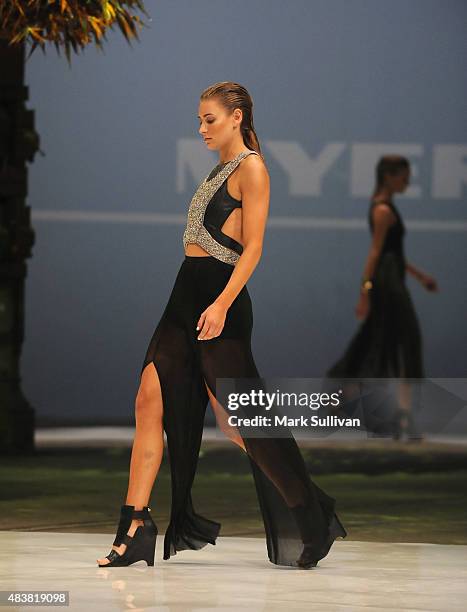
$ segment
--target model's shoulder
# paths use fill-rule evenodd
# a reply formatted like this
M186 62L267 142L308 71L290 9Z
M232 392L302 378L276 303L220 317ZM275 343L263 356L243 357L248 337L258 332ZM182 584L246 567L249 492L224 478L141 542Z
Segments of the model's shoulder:
M269 196L270 184L270 180L266 165L259 154L248 154L242 161L239 168L239 176L238 185L242 201L250 194L256 199L262 195Z
M375 222L380 222L391 225L396 220L396 216L391 206L387 201L381 200L373 200L372 211L372 215Z
M257 151L252 151L242 159L239 165L240 175L246 178L251 177L264 176L268 176L267 167L262 157Z

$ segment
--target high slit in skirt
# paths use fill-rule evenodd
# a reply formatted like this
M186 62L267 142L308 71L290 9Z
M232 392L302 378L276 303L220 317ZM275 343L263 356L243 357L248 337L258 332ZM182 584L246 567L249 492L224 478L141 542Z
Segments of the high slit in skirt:
M163 404L163 426L166 434L168 455L171 470L172 494L170 521L164 539L164 561L183 549L195 550L216 542L221 526L219 522L203 517L195 511L191 494L202 437L205 413L209 398L206 385L216 398L216 378L260 378L250 349L253 320L251 300L246 285L242 289L228 310L224 326L219 336L208 340L197 340L199 332L196 328L200 315L223 291L234 268L212 256L185 256L178 273L168 303L149 343L141 371L152 361L159 377ZM326 556L335 539L347 535L335 512L335 500L324 492L311 480L295 439L291 437L241 437L250 463L264 525L269 560L276 565L296 566L305 541L312 541L313 555L318 560Z

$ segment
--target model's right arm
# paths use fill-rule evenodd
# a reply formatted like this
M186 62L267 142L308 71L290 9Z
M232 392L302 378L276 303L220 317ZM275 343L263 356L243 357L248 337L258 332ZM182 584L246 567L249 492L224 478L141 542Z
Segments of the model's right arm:
M243 161L239 169L239 187L242 199L242 233L243 251L226 286L215 301L228 309L251 276L261 257L264 237L269 208L270 190L270 181L268 172L264 162L255 155L251 155Z
M239 169L239 188L241 192L242 206L242 234L243 250L224 289L211 305L202 312L197 324L197 330L201 330L198 336L199 340L210 339L219 335L223 328L228 310L250 277L261 258L263 242L269 207L270 187L269 175L264 162L255 155L251 155L244 160Z

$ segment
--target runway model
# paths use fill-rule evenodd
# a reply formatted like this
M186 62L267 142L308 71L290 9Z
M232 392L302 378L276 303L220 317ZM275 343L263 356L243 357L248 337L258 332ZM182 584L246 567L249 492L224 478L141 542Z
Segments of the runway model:
M242 437L236 428L228 426L226 409L216 400L216 378L260 378L251 352L252 306L246 283L260 260L269 204L269 177L253 124L253 103L247 90L237 83L222 82L209 87L201 94L199 106L199 132L208 148L219 152L220 161L198 187L191 201L183 240L185 255L166 307L150 341L142 364L140 384L135 402L136 430L132 451L128 491L111 553L97 563L102 566L125 566L142 559L153 566L157 528L151 517L148 501L162 459L165 430L172 478L172 502L170 520L164 539L164 561L185 549L200 549L208 544L215 544L222 524L196 513L191 495L201 441L206 407L209 399L219 425L229 438L246 453L250 462L264 525L269 559L273 564L310 568L327 555L336 537L345 537L346 533L335 512L335 500L322 491L310 478L294 437Z
M376 170L376 185L369 208L368 217L372 240L361 282L359 299L356 309L356 317L363 321L344 354L326 374L332 378L400 378L398 405L395 415L393 435L397 440L405 434L411 439L423 439L413 423L412 388L407 379L420 379L424 377L421 334L417 316L405 280L407 271L429 291L438 291L435 279L408 262L405 257L403 243L405 232L403 221L393 202L393 194L404 192L409 184L410 168L408 160L402 156L388 155L379 160Z

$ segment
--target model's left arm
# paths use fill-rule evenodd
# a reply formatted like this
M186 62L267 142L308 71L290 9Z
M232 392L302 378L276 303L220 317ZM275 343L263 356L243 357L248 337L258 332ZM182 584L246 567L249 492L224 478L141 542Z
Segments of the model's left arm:
M406 262L406 268L407 272L413 276L417 280L429 291L438 291L437 281L432 277L408 262Z
M197 330L201 329L198 339L202 340L215 337L221 333L227 312L233 302L247 282L257 265L261 257L264 235L269 208L270 188L269 174L262 159L255 155L251 155L239 166L239 188L241 192L242 206L242 234L243 250L223 291L217 298L201 315L197 325Z

